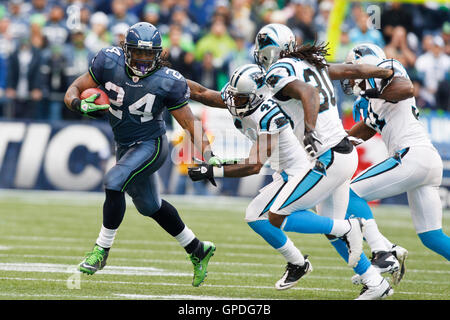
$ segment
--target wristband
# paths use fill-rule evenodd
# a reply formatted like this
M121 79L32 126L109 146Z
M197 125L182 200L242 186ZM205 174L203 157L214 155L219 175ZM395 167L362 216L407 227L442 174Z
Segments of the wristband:
M76 111L81 113L80 109L81 105L81 100L78 98L74 98L71 102L71 107L73 111Z
M221 178L219 177L224 177L224 168L223 166L221 167L213 167L213 173L214 177Z

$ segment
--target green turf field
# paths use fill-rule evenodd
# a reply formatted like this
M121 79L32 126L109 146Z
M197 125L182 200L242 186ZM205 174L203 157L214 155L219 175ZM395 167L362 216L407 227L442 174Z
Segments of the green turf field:
M0 299L171 299L293 299L304 300L353 299L358 296L361 287L351 284L352 270L343 262L324 236L290 234L291 238L304 254L309 254L314 270L289 291L276 291L273 284L283 275L285 264L283 258L252 231L243 220L247 199L183 197L167 197L178 209L184 220L200 239L213 241L218 248L210 263L208 276L203 286L196 288L191 286L192 266L183 249L151 219L139 215L129 199L126 215L108 259L108 265L101 271L92 276L82 275L73 270L92 247L97 237L101 223L102 194L11 192L0 191ZM445 259L423 247L413 229L411 218L406 207L385 207L374 208L380 229L388 238L409 250L406 276L389 299L430 299L446 300L450 298L450 264ZM444 231L450 235L450 212L446 211L443 218Z

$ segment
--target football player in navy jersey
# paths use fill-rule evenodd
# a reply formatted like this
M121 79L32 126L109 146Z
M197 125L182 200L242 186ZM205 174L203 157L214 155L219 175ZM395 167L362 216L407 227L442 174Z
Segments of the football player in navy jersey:
M122 47L110 47L100 50L90 64L89 71L75 80L67 90L64 100L67 107L73 111L96 119L104 114L103 109L109 108L108 116L116 144L116 165L107 172L104 181L106 197L103 207L103 224L93 249L79 265L79 270L84 273L93 274L104 267L117 230L123 219L125 211L125 191L130 195L139 213L152 218L167 232L174 237L187 252L194 266L193 286L199 286L206 277L208 263L216 248L212 242L200 241L188 227L184 224L177 211L170 203L161 199L158 188L156 172L162 165L168 154L168 143L165 133L165 123L162 117L163 110L167 108L178 122L190 135L192 142L201 150L206 162L217 165L222 161L213 154L208 140L202 129L202 138L194 137L194 127L195 119L188 105L190 91L184 78L180 73L167 67L162 58L161 36L157 28L148 23L140 22L130 27ZM80 93L91 87L98 87L108 94L111 105L100 106L93 103L97 94L80 101Z

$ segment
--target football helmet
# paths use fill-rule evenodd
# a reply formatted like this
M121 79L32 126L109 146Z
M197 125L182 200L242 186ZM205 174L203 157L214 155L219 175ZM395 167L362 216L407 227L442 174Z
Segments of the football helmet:
M296 45L295 37L290 28L282 24L273 23L265 26L260 30L256 36L255 43L254 56L255 62L267 71L271 65L279 59L282 52L293 52Z
M376 45L371 43L363 43L357 45L351 49L346 58L346 63L357 63L357 60L363 57L368 56L373 56L379 58L377 59L385 60L386 56L383 50L383 49Z
M350 64L366 64L377 65L387 58L383 50L378 46L374 44L368 43L364 43L356 46L349 51L346 58L345 63ZM360 85L363 81L363 79L356 79L353 81L347 79L339 81L341 82L341 86L345 94L349 95L353 94L357 95L360 93L361 89Z
M231 114L235 116L243 117L247 115L261 104L264 100L268 92L268 88L264 85L264 72L257 64L246 64L236 69L233 73L228 84L224 89L224 100Z
M122 45L125 56L125 64L132 70L134 74L141 77L146 75L159 66L160 58L162 51L162 41L160 33L156 27L149 23L143 22L139 22L129 28L125 36L125 40Z

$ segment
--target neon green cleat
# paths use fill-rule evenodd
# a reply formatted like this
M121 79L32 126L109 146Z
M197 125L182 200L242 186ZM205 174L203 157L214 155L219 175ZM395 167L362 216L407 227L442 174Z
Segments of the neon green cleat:
M87 274L92 275L97 271L103 269L106 264L106 262L108 255L109 251L108 251L101 247L97 245L95 245L92 252L88 252L84 261L80 263L79 268L80 271Z
M202 244L201 257L198 256L194 253L187 255L190 259L194 266L194 274L192 284L195 288L201 285L205 279L207 275L207 268L210 258L213 256L216 249L214 243L205 240Z

